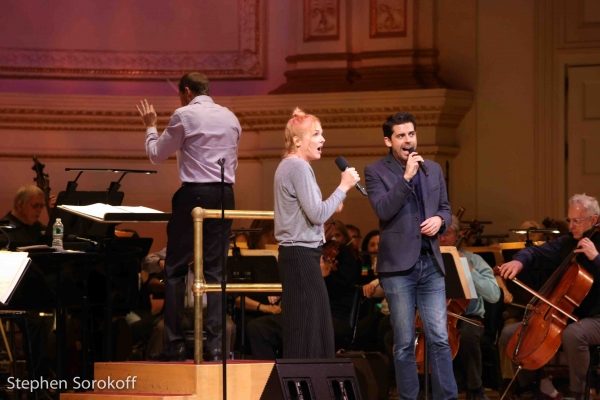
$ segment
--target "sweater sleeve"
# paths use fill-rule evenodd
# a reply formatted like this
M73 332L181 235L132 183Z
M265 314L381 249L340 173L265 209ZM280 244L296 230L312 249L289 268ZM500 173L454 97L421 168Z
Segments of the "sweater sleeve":
M327 200L323 201L312 169L307 163L300 168L295 173L291 174L291 180L297 196L299 204L303 212L312 224L319 226L324 224L331 216L347 195L337 187Z

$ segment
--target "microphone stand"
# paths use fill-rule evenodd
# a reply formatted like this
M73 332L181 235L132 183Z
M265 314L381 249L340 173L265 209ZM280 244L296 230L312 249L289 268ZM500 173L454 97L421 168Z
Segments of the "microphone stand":
M223 400L227 400L227 389L226 366L227 355L226 330L226 281L227 277L226 272L226 268L227 252L222 257L221 289L222 311L222 341L221 345L222 361L222 368L223 374L222 378L223 396ZM226 236L225 231L226 227L225 222L224 193L224 168L225 158L221 158L217 161L221 168L221 220L223 224L223 228L220 236L221 244Z

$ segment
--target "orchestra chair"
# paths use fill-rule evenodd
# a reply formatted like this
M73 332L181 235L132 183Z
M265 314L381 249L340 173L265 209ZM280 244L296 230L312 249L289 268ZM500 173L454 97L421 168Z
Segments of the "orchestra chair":
M27 370L29 375L28 380L36 380L34 366L32 358L31 345L28 332L28 324L27 319L29 315L28 311L16 310L0 310L0 332L11 364L12 374L17 379L17 368L16 345L15 338L16 322L22 319L26 332L22 332L23 342L23 346L27 346L28 351L25 351L26 357ZM10 341L7 337L4 325L4 319L10 322ZM15 388L12 396L16 399L18 399L18 392ZM5 392L7 388L5 385L4 387L0 387L0 391ZM35 398L38 399L37 392L35 393Z
M495 245L486 246L464 247L463 246L464 250L468 251L472 253L477 254L483 258L490 267L499 266L504 263L504 258L501 249L499 245L495 244Z
M525 242L509 242L507 243L499 243L498 246L502 254L504 262L508 262L512 260L514 256L517 252L525 247Z

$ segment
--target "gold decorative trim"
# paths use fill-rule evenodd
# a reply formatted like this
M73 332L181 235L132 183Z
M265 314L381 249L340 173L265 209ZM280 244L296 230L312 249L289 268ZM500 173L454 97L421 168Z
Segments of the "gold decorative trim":
M439 52L434 49L402 49L400 50L390 50L372 51L357 53L321 53L299 54L286 57L286 61L289 63L305 62L320 61L359 61L367 59L378 59L415 57L416 58L436 58Z
M178 79L182 74L190 70L201 70L213 79L264 78L263 50L261 43L261 7L260 0L239 0L238 16L239 20L239 50L231 52L120 52L48 49L49 50L0 48L0 78L35 78L103 80L162 80L166 78Z
M45 159L92 160L109 160L148 161L146 153L121 155L109 154L81 154L59 153L45 153L41 150L34 153L4 153L0 152L0 160L5 159L26 159L30 160L33 155ZM353 147L327 148L321 158L336 158L340 156L351 157L382 157L386 155L389 150L383 146L362 147L358 148ZM283 149L273 149L250 151L240 151L238 155L238 160L243 161L252 161L272 159L280 159L283 152ZM445 156L454 156L458 154L459 148L450 146L420 145L418 154L432 156L442 155ZM176 162L176 157L169 157L168 161L172 162Z
M389 115L402 109L415 114L420 126L432 126L457 127L473 102L471 93L444 89L423 90L346 93L328 93L317 96L305 94L228 97L215 98L216 102L227 107L237 115L244 131L281 131L288 121L294 107L299 106L318 116L326 129L339 128L378 128ZM0 94L0 129L19 131L132 132L139 133L144 130L134 106L139 99L125 96L86 96L40 95L34 98L24 94ZM160 128L165 128L176 105L170 97L159 97L152 100L158 111Z

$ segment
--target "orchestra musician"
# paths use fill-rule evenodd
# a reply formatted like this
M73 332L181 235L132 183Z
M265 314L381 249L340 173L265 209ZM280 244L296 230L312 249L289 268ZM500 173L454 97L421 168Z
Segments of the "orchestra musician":
M416 120L409 112L399 112L387 118L383 125L384 143L390 150L387 156L365 167L366 184L370 202L379 220L380 236L377 271L388 302L394 335L394 358L399 398L416 400L419 390L414 344L415 334L414 325L416 304L423 320L431 366L433 393L435 399L457 399L457 388L452 369L452 361L446 324L446 311L445 272L437 236L445 231L445 226L451 224L451 213L443 174L439 164L422 158L418 153L412 152L417 146ZM427 173L420 167L425 166Z
M185 277L188 271L188 263L193 255L193 224L191 213L194 208L221 209L222 203L225 209L234 209L234 196L235 170L238 164L237 155L241 129L238 119L230 110L215 103L209 96L209 80L203 73L189 72L179 80L179 96L182 106L174 112L168 125L159 138L157 131L157 115L152 105L145 100L137 107L146 129L146 153L153 164L161 163L176 151L177 155L181 186L172 198L172 216L167 226L168 238L165 271L165 327L170 344L164 351L152 359L160 361L180 361L186 358L183 332L181 326L184 308ZM227 257L231 220L209 219L203 223L204 239L203 246L204 274L207 284L220 282L222 257ZM221 297L219 293L208 293L208 316L204 325L207 335L205 358L213 360L220 358L222 333L221 318ZM221 198L221 169L218 162L224 158L224 199Z
M38 221L45 207L46 203L43 191L38 187L34 185L25 185L18 189L14 199L13 209L1 218L10 222L16 228L6 231L11 241L11 248L14 248L18 245L31 245L40 243L46 226ZM56 200L56 196L51 196L50 200L52 208ZM4 241L4 237L0 237L0 241Z
M283 158L276 171L274 181L274 192L275 236L279 244L278 267L282 284L283 358L333 358L335 353L332 317L326 286L322 276L320 262L324 240L324 224L336 210L340 211L347 192L359 181L359 176L354 168L348 168L341 173L341 183L324 202L310 163L320 159L325 140L319 119L296 108L286 126L284 135L286 148Z
M585 237L598 221L600 210L598 202L595 198L582 194L575 194L568 202L569 208L566 220L569 225L570 234L538 246L528 247L520 251L514 256L512 261L504 264L500 268L500 273L506 279L513 279L520 272L528 267L536 259L542 261L548 268L556 269L572 250L577 254L576 261L588 272L593 276L594 282L589 292L583 301L573 314L579 318L579 322L568 325L562 332L561 338L569 369L570 383L570 388L573 398L578 399L583 398L587 371L590 362L589 345L600 345L600 235L595 235L590 238ZM544 378L540 383L540 398L551 399L562 399L562 395L556 390L548 378ZM522 324L515 324L504 327L500 337L500 344L505 348L516 330ZM531 373L527 374L520 373L519 380L522 385L527 384L533 377Z
M489 400L484 390L482 380L482 357L480 343L484 330L483 326L478 326L460 319L457 323L457 328L460 333L458 354L458 359L466 375L467 388L472 400ZM486 263L481 256L459 248L460 255L466 257L469 265L474 286L478 297L470 302L463 316L476 321L482 322L485 314L484 300L491 303L496 303L500 298L500 289L497 283L491 266ZM458 218L453 215L451 226L438 238L441 246L455 246L459 237L460 225Z

